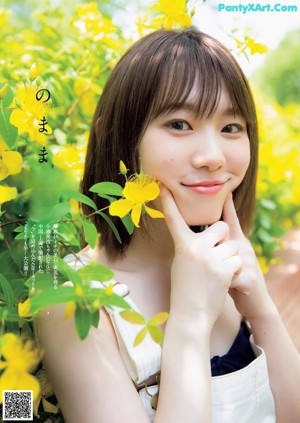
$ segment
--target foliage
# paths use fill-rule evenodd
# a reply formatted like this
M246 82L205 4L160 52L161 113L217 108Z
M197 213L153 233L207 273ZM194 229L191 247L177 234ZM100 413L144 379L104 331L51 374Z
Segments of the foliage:
M258 86L266 92L269 96L273 96L281 106L287 106L291 103L295 103L300 104L300 57L299 53L300 41L300 28L287 34L278 47L269 54L261 68L255 73L254 78Z
M300 195L299 182L300 152L299 148L300 104L290 104L286 106L281 106L275 102L265 98L258 90L255 94L257 103L260 133L260 145L259 168L257 191L257 203L255 219L251 234L251 239L259 256L262 268L267 270L267 264L271 260L283 234L294 226L300 224L300 210L299 203Z
M107 12L112 2L108 0L101 2L101 12L95 3L80 3L66 14L61 7L51 7L48 2L39 5L37 12L29 13L30 25L25 26L7 9L0 9L0 23L2 29L0 83L0 198L1 233L0 258L1 263L0 288L1 343L9 332L32 338L32 321L40 310L55 304L65 304L65 318L73 317L80 339L85 338L91 327L97 327L99 322L99 307L121 307L125 320L144 325L136 340L137 345L148 332L158 343L163 337L158 326L168 317L163 312L146 322L143 317L134 315L123 298L115 294L109 284L113 274L110 269L93 262L78 270L73 269L61 258L70 252L75 258L86 242L94 247L99 236L93 223L81 213L79 202L86 204L108 221L118 240L122 242L116 228L104 210L98 210L92 200L77 191L83 171L85 152L93 112L106 80L115 63L137 36L126 38L121 28L116 26ZM275 239L294 223L299 223L299 186L294 182L300 159L294 148L299 141L299 106L294 104L280 107L277 103L267 104L257 92L262 137L258 190L257 212L251 236L261 261L265 267L272 258L276 244ZM138 226L141 214L146 212L153 217L160 217L155 210L149 208L145 203L160 193L154 181L141 181L135 174L135 179L126 179L127 169L122 162L119 171L125 178L125 188L109 182L96 185L90 189L108 200L108 207L121 217L129 234ZM136 33L141 36L163 25L167 26L190 25L193 11L184 0L160 0L136 21ZM34 375L39 381L41 388L35 407L35 414L40 416L37 421L43 421L51 414L52 421L61 421L59 417L52 417L57 411L56 405L47 402L52 388L43 389L39 370ZM248 37L243 41L237 41L240 52L252 54L263 51L265 47ZM103 289L92 288L89 282L97 280L104 284ZM33 261L28 252L36 247ZM70 280L73 286L63 285Z

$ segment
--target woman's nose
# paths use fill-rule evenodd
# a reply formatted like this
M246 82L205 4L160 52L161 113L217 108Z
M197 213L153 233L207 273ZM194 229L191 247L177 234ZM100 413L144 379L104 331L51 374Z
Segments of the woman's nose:
M223 149L222 150L221 139L214 133L207 133L198 137L198 140L196 140L196 147L192 157L192 163L195 168L206 167L210 170L215 170L223 167L226 162Z

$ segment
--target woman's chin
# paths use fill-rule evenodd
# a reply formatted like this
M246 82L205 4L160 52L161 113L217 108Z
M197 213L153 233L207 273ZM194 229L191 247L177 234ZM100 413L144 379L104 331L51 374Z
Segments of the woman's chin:
M183 216L188 226L192 227L195 226L200 226L213 225L211 224L218 222L221 218L221 214L223 213L212 213L214 214L210 214L199 216L190 215L186 216L185 217L183 213Z

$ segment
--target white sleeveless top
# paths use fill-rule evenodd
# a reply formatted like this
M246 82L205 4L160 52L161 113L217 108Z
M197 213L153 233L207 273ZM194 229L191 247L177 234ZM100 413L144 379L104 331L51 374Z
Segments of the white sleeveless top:
M213 423L276 423L275 405L269 382L266 358L264 351L255 344L251 335L250 340L256 359L242 369L225 375L212 377L212 407ZM154 421L155 411L152 407L152 399L158 391L158 385L147 386L143 382L152 376L160 373L162 351L160 346L152 340L148 333L141 344L133 348L133 344L136 336L141 329L140 325L132 324L123 319L119 314L120 308L106 309L109 315L117 337L120 353L129 374L136 387L143 405L151 423ZM102 288L112 283L114 284L113 292L121 296L126 297L126 301L133 309L142 314L130 297L127 286L113 281L105 282L92 281L90 286ZM75 271L84 265L78 261L75 262L73 255L68 255L64 259ZM87 257L80 254L80 258L85 265L92 261Z

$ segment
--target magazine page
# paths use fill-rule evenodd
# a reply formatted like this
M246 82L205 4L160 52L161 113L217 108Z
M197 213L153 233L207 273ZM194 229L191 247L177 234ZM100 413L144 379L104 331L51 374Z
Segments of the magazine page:
M1 421L64 422L79 423L88 408L85 421L134 422L122 414L100 415L95 403L90 406L87 396L99 392L99 404L103 404L101 390L88 383L97 366L84 348L93 334L99 333L104 308L108 315L119 312L112 324L120 346L124 342L121 327L134 327L128 350L156 352L159 366L148 374L157 381L144 387L145 378L130 375L138 392L143 388L150 399L150 411L143 421L162 422L155 416L160 382L160 361L165 325L170 312L170 291L161 290L168 300L153 298L148 290L149 303L157 301L150 309L136 308L128 293L132 288L111 260L97 259L101 242L110 252L108 258L125 257L133 239L143 240L156 226L162 234L156 251L168 252L170 232L177 252L175 233L184 220L190 237L203 235L222 219L230 234L214 242L215 247L230 240L238 243L250 240L262 273L266 275L267 285L298 351L300 340L297 330L299 289L300 241L300 179L299 175L300 155L300 6L296 0L264 0L252 2L241 0L141 0L68 1L6 0L0 3L1 50L0 65L0 385ZM204 35L195 35L194 30L207 34L222 43L231 59L215 59L210 49L198 67L181 64L189 91L198 95L193 111L186 112L187 92L178 93L177 80L184 78L177 69L182 49L189 45L189 58L193 59L193 41ZM187 40L155 69L147 46L136 56L127 56L128 49L150 34L161 30L187 32ZM177 171L181 188L190 188L182 206L175 192L171 209L159 200ZM74 354L74 369L85 376L70 378L70 363L62 358L68 350L62 340L67 332L76 334L75 349L86 352ZM248 80L255 103L259 133L259 149L256 190L253 139L256 126L255 111L247 111L252 100L246 99L247 85ZM39 337L37 327L48 311L57 310L57 336L53 328ZM221 169L233 166L228 181L242 175L232 190L234 200L225 200ZM225 295L235 300L232 290L239 290L238 281L247 260L240 259L232 275ZM144 146L143 137L161 115L173 116L156 131L152 147ZM219 102L225 91L230 105L230 120L217 121ZM249 421L246 415L224 419L213 409L210 419L216 423ZM208 153L201 144L218 127L219 139ZM224 157L213 172L209 154L216 154L216 148ZM270 407L270 422L275 421L273 397L268 391L264 400ZM243 93L231 78L232 72L238 74ZM193 217L197 210L201 214L205 208L208 217L198 220ZM189 291L188 287L178 294L182 305ZM185 264L185 277L189 280L193 267ZM213 212L219 198L223 199L220 211ZM221 351L211 351L211 356L224 355L228 348ZM194 169L192 178L184 173L187 166ZM158 42L153 47L153 62L159 49ZM231 337L226 338L229 346L234 342L232 322ZM239 64L242 72L234 70L233 59ZM184 218L172 215L178 207ZM248 318L235 302L239 315ZM132 78L132 91L124 91ZM69 410L78 410L77 421ZM194 200L197 195L200 202L199 209ZM143 55L151 59L143 64ZM128 95L122 99L121 89ZM115 88L119 77L119 91ZM144 262L150 264L151 255ZM114 71L120 59L122 64Z

